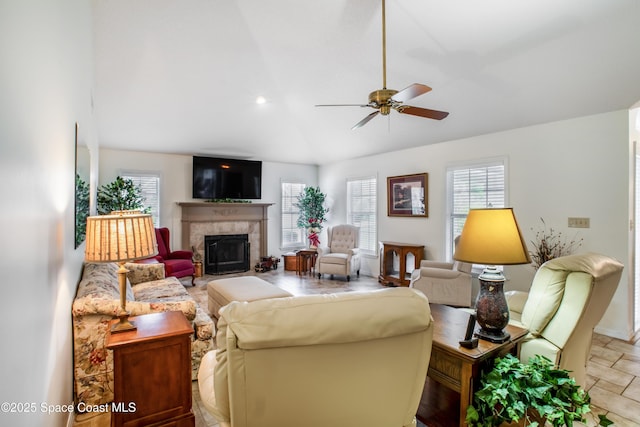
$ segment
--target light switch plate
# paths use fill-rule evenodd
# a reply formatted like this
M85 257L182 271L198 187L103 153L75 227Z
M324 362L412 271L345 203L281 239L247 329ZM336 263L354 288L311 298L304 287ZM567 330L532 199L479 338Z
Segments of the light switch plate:
M590 218L576 217L569 217L568 220L568 227L575 228L590 228Z

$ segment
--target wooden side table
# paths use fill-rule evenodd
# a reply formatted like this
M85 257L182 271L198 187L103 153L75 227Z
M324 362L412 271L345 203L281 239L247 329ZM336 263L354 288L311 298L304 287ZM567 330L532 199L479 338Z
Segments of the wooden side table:
M317 256L317 250L313 249L303 249L296 252L296 269L298 276L308 272L315 273L315 264Z
M493 359L514 351L516 346L527 334L528 330L512 325L507 325L506 329L511 335L511 340L504 343L493 343L480 339L477 348L471 349L464 348L459 345L459 341L464 337L469 316L466 311L439 304L430 304L432 318L434 319L434 327L431 357L428 369L428 375L417 416L425 424L432 425L465 426L466 411L473 398L473 394L477 388L482 370L491 367ZM457 411L443 408L442 402L453 403L454 399L447 398L443 391L438 389L443 386L459 395L459 407Z
M414 268L419 268L421 259L422 259L425 246L414 244L384 241L380 243L380 274L378 278L379 282L386 285L401 286L409 286L410 280L410 275L407 271L406 266L406 259L408 254L414 255ZM394 254L397 254L399 258L399 271L394 271L393 265L394 261Z
M114 366L114 403L111 418L111 427L156 425L182 427L195 427L195 418L192 411L191 356L191 344L190 337L194 330L181 311L173 311L136 316L129 318L138 329L107 335L107 348L113 350Z

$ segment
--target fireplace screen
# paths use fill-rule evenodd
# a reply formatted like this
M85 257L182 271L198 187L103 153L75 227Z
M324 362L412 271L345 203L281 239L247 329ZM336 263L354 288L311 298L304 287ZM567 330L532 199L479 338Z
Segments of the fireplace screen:
M237 235L223 235L205 236L205 252L204 269L206 274L222 274L240 272L244 272L249 270L249 242L247 233Z

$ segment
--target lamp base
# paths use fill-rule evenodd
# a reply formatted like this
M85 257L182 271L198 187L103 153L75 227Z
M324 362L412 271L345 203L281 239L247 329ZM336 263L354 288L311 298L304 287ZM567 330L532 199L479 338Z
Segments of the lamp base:
M495 343L503 343L509 340L511 336L503 330L508 324L510 315L506 299L503 291L504 279L502 272L494 267L487 267L479 277L480 287L480 291L476 303L476 311L477 321L481 328L474 334L481 339Z
M128 271L124 266L125 262L123 261L119 263L118 275L120 294L120 310L118 314L119 322L111 326L111 332L114 333L128 331L136 329L135 325L128 320L129 316L129 313L126 309L126 274Z
M481 339L495 343L503 343L510 340L510 334L504 331L489 331L482 329L480 329L473 334Z
M113 324L111 328L111 333L115 333L124 332L137 329L137 327L133 323L128 320L129 314L125 313L123 314L119 314L119 321Z

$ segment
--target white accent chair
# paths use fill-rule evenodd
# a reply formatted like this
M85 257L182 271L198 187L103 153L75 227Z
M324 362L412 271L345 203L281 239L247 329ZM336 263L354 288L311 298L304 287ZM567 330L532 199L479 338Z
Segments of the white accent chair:
M547 357L561 369L569 370L578 384L584 387L586 378L586 365L592 342L593 331L609 305L622 275L623 265L614 259L595 253L586 253L552 259L541 266L536 273L529 292L511 291L505 293L510 311L510 323L529 329L529 334L518 345L519 358L526 363L533 356L537 354Z
M336 274L346 276L347 281L350 281L351 275L354 271L358 277L360 270L359 241L359 228L352 225L345 224L327 228L327 246L318 247L317 252L316 269L319 279L324 274L328 274L332 275Z
M420 264L420 268L413 271L411 277L411 281L409 286L419 290L426 295L431 303L442 304L459 307L470 307L472 303L472 277L471 272L472 268L472 264L457 261L453 262L446 262L426 260L422 260ZM457 245L459 236L454 240Z
M203 404L223 427L316 427L339 426L407 427L416 425L415 417L423 390L431 354L433 326L428 299L419 292L405 287L363 292L352 292L269 299L250 302L232 302L221 309L218 322L217 349L204 356L198 375L198 387Z

